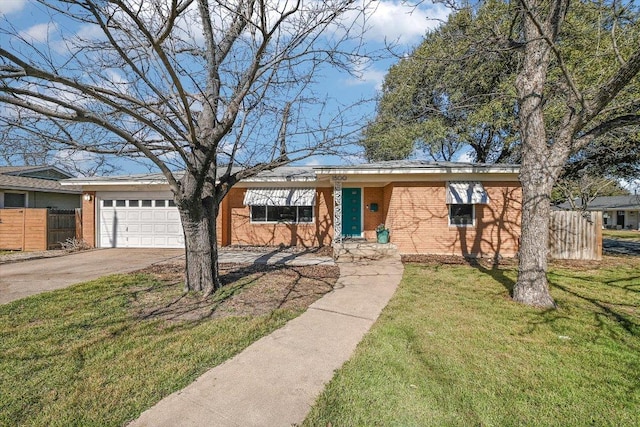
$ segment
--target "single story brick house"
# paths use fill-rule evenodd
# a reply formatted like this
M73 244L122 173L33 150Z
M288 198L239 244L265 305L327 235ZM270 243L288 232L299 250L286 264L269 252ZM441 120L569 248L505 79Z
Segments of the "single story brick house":
M222 202L217 222L219 245L278 245L311 247L324 246L350 238L362 238L375 241L377 227L382 223L390 230L391 240L402 254L430 254L492 256L496 254L513 257L518 251L522 197L518 166L416 161L392 161L351 166L281 167L236 184ZM184 241L179 216L165 179L160 173L112 177L76 178L65 182L70 185L80 185L83 190L83 226L84 240L95 247L183 247Z

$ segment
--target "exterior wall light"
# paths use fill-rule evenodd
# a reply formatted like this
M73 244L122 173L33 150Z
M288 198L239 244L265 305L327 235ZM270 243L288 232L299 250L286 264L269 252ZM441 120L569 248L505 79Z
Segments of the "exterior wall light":
M91 201L92 199L92 198L91 194L87 193L85 194L84 195L84 200L87 201Z

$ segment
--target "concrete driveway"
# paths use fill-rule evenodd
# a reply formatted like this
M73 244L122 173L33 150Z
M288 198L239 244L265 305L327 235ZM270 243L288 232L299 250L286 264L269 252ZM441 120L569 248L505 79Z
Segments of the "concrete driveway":
M640 241L619 239L608 239L604 238L603 241L603 248L605 253L616 255L623 255L640 256Z
M0 304L4 304L12 301L42 292L63 288L73 284L95 279L110 274L131 272L151 265L184 258L184 249L117 249L101 249L82 252L51 258L28 260L0 265Z

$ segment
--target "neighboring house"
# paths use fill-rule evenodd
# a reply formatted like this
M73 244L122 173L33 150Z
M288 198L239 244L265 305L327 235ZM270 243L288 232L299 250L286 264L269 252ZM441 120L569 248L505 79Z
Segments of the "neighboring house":
M72 186L62 186L59 181L74 177L62 170L52 166L26 166L18 167L2 166L0 170L0 208L41 208L64 209L73 209L81 207L81 188Z
M640 229L640 195L624 195L622 196L605 196L597 197L587 204L586 210L591 211L599 211L603 213L603 225L605 228L624 229L632 229L636 230ZM557 206L558 208L566 210L572 209L571 204L566 202Z
M278 245L311 247L328 245L346 238L363 238L375 241L377 225L384 223L391 231L391 242L397 246L400 253L417 253L492 256L496 254L511 256L517 254L520 231L521 187L518 177L518 166L416 161L395 161L353 166L309 167L282 167L259 175L236 184L222 202L217 220L219 245ZM180 219L167 183L161 174L113 177L78 178L65 181L65 185L80 185L83 190L83 239L95 247L183 247L184 241Z

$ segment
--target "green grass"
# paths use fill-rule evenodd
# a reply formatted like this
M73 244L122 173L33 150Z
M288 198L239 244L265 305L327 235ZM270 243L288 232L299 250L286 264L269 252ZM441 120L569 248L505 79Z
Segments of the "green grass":
M276 310L259 317L227 317L223 318L201 317L196 320L173 321L139 314L135 309L150 293L170 302L181 297L181 285L168 286L157 281L149 275L112 276L65 289L20 300L0 307L0 426L119 426L134 418L163 397L187 385L209 368L222 362L299 314L300 310ZM211 299L212 304L226 295L220 294ZM239 291L237 286L227 292Z
M640 261L606 258L599 269L553 268L550 273L552 293L558 304L558 310L543 310L522 306L511 301L508 296L516 275L514 267L490 270L466 266L446 266L406 265L404 277L396 294L350 360L338 372L314 406L304 425L313 426L640 426Z
M621 230L605 229L602 232L604 238L616 239L629 240L640 241L640 231L625 230Z

